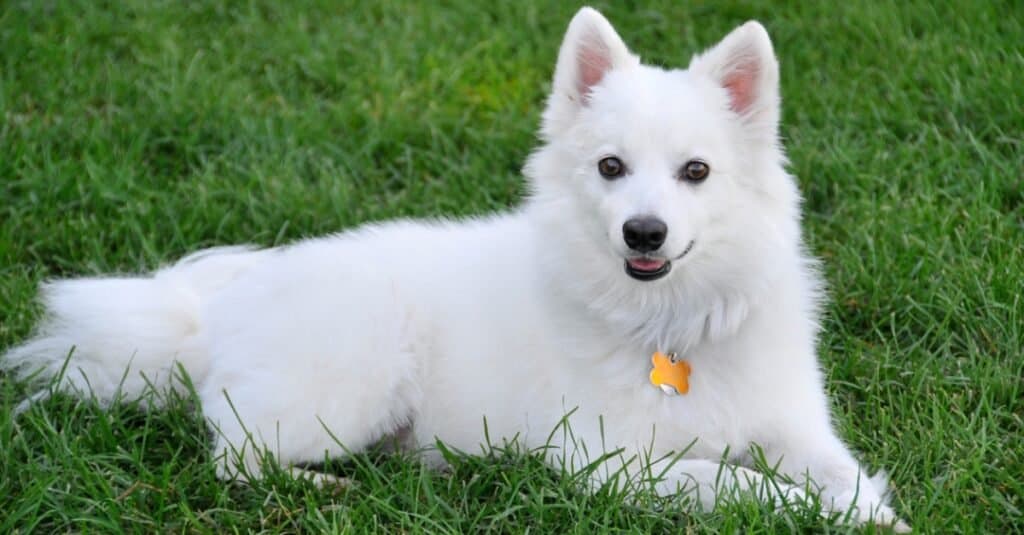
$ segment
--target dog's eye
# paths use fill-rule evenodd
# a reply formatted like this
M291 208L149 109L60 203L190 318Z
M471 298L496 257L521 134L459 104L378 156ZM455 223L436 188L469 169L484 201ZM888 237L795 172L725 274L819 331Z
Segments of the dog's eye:
M601 159L598 163L598 170L603 177L610 180L619 178L625 174L625 166L621 160L613 156Z
M704 162L700 160L691 160L683 166L681 172L682 178L691 182L702 182L708 177L710 170L709 166Z

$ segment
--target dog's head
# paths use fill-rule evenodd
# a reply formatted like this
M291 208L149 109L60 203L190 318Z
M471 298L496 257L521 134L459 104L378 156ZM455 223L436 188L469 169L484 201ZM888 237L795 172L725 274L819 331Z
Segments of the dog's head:
M758 253L777 247L799 247L797 195L792 179L783 170L784 157L777 138L780 109L778 66L768 34L760 24L750 21L729 34L717 45L692 59L686 70L670 70L644 65L629 50L607 20L595 10L585 7L572 19L560 50L552 90L543 118L542 136L545 143L531 158L526 171L532 181L534 204L551 219L548 231L561 242L550 245L572 254L595 283L650 297L686 283L709 288L734 285L737 268L763 263Z

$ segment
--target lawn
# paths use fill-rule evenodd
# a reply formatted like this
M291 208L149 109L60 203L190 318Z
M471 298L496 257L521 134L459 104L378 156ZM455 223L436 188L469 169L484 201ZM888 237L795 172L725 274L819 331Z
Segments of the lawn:
M523 197L519 170L530 150L561 35L577 5L534 1L448 2L234 2L213 0L198 2L5 2L0 5L0 351L26 337L39 313L33 298L37 284L46 278L150 270L199 247L246 242L270 246L395 216L463 216L503 209ZM784 106L783 133L805 200L808 247L823 260L830 293L820 350L841 434L871 466L890 470L896 509L921 533L1024 531L1024 161L1024 11L1019 2L665 2L598 2L629 44L649 62L679 67L745 19L759 18L772 34L781 63ZM0 532L428 531L432 532L757 531L823 530L826 524L811 512L777 515L747 503L692 516L680 508L633 506L611 493L586 496L533 456L497 451L485 458L451 455L452 471L437 474L401 456L364 455L330 467L359 481L357 488L333 493L278 474L250 487L216 481L204 425L187 398L149 414L128 403L105 413L89 403L58 396L13 419L29 385L0 379Z

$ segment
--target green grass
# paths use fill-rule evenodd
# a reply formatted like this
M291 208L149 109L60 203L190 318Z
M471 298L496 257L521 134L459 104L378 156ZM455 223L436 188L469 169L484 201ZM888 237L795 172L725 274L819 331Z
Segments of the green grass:
M562 31L578 5L534 1L450 2L429 9L426 2L211 2L5 2L0 5L0 349L27 337L38 311L33 299L37 282L50 277L148 270L203 246L247 242L272 245L388 217L479 214L514 204L524 193L518 171L530 149ZM872 467L889 468L895 490L894 506L920 532L1011 532L1024 526L1024 147L1024 12L1017 2L717 2L599 2L629 44L650 62L678 66L746 19L761 19L773 36L782 67L785 137L806 200L806 226L811 249L823 258L831 293L821 350L842 435ZM149 414L128 405L107 411L60 396L15 419L8 416L27 386L0 377L0 532L334 530L463 532L480 529L508 532L831 530L813 514L776 515L748 504L697 516L675 508L634 507L612 494L584 495L534 457L495 451L489 458L454 457L451 473L433 473L407 458L365 454L338 466L361 484L338 495L277 475L252 486L223 485L214 478L205 428L186 399Z

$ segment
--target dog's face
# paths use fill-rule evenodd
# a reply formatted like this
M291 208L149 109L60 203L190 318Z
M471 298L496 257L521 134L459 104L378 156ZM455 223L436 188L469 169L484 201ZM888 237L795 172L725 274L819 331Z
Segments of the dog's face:
M639 281L653 281L668 275L674 266L686 261L687 256L703 245L701 237L716 209L723 209L726 205L714 199L728 199L736 154L728 142L730 135L727 126L704 102L717 96L687 72L638 67L608 73L602 83L592 91L570 130L578 145L576 156L579 200L589 214L585 219L592 225L599 225L610 252L623 267L623 273Z
M586 7L572 20L560 52L553 88L544 117L543 135L547 144L533 156L528 167L537 197L573 215L569 229L556 229L578 249L590 246L588 261L607 262L622 278L639 283L672 279L681 269L719 269L722 263L745 261L741 251L765 232L765 221L785 221L795 203L795 192L781 165L783 158L777 142L778 102L778 68L768 36L758 23L749 23L736 30L710 51L693 59L688 70L666 70L639 64L604 17ZM779 214L770 213L777 204Z

